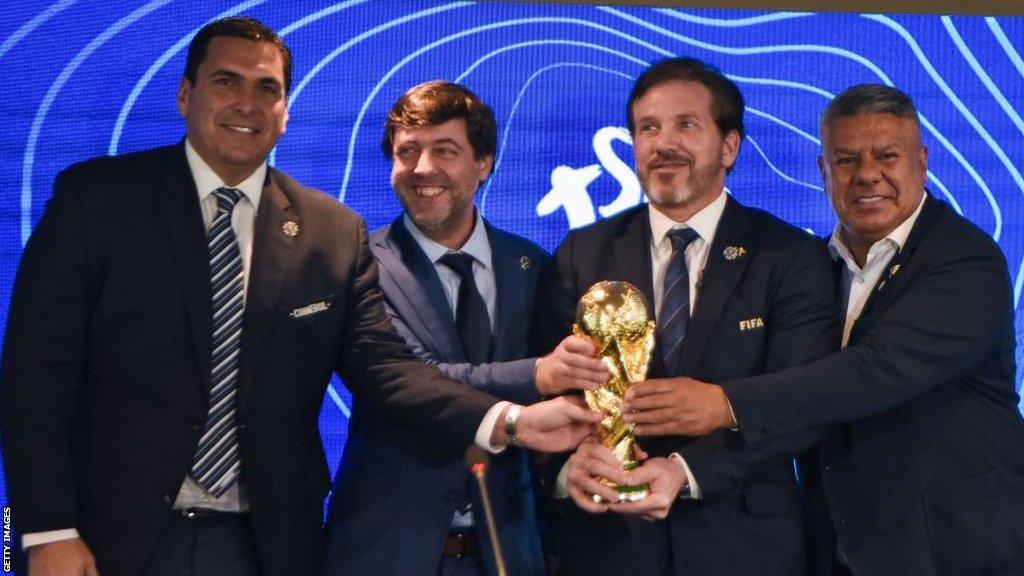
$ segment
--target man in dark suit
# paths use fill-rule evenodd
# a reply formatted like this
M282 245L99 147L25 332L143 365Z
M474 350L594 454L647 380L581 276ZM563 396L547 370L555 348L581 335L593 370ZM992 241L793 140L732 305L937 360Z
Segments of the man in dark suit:
M518 435L524 445L567 449L579 432L567 425L572 418L588 419L567 404L539 404L521 410L451 381L411 356L384 312L362 219L330 198L266 166L265 158L286 127L291 54L274 31L249 18L230 18L205 26L192 41L177 99L188 135L181 145L74 165L57 177L54 194L25 251L13 295L3 358L2 433L9 492L33 574L238 574L317 574L322 562L322 502L329 482L316 422L330 373L337 370L363 403L432 432L460 449L475 441L489 447ZM540 439L536 431L562 434Z
M404 210L393 223L372 233L369 246L378 261L387 314L414 353L454 379L506 400L527 404L579 386L596 387L608 374L589 342L568 337L549 357L528 358L537 281L550 256L533 243L490 226L473 203L478 187L491 173L497 142L497 129L492 110L470 90L450 82L431 81L409 89L392 107L384 128L383 152L392 162L391 181ZM495 574L495 556L485 523L480 494L468 476L462 452L356 403L349 431L349 439L335 484L329 520L326 574L424 575L445 574ZM512 449L494 458L486 475L505 564L510 575L542 575L544 570L526 453Z
M545 313L548 338L563 336L570 328L578 299L598 280L625 280L637 286L650 302L657 324L657 343L647 375L660 379L657 413L670 411L674 403L673 384L679 375L717 375L719 380L757 374L818 359L838 346L838 330L828 254L822 241L761 211L743 206L724 191L725 176L735 162L743 136L743 98L736 86L716 70L697 60L682 58L655 63L636 80L626 111L634 143L635 165L649 203L569 235L557 251L554 272L542 293L554 307ZM666 428L638 431L640 444L650 456L643 469L653 493L627 510L646 513L650 518L601 513L624 506L594 503L592 495L614 502L618 495L594 479L595 474L623 484L634 484L634 474L624 474L609 450L595 441L584 442L562 471L568 492L580 509L569 508L559 569L560 574L631 574L657 576L764 575L800 575L805 571L804 513L791 460L814 443L818 433L807 431L747 447L731 432L720 432L695 441ZM675 499L685 489L686 499Z
M866 575L947 575L1024 574L1024 525L1017 511L1024 509L1024 430L1015 389L1013 298L1004 256L990 237L926 191L927 151L921 141L917 112L909 96L896 89L878 85L858 85L837 96L826 109L821 120L822 148L819 165L839 221L831 238L845 314L844 350L808 365L758 377L724 381L720 386L692 381L683 386L688 403L672 417L691 434L736 425L747 443L757 445L804 427L833 425L820 448L819 504L832 515L825 525L827 557L823 573Z

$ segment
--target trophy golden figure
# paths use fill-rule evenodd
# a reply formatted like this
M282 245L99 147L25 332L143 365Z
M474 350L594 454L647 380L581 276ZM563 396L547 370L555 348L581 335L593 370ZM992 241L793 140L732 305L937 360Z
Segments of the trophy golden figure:
M584 391L585 399L590 409L601 412L605 418L596 425L598 435L603 445L609 448L627 471L639 466L634 452L635 438L632 426L621 419L621 406L625 392L631 384L646 379L648 364L655 342L655 323L651 321L646 299L636 287L625 281L603 281L595 284L583 295L578 303L573 331L575 335L593 341L611 374L609 380L595 390ZM601 477L601 482L619 493L621 501L636 502L647 496L649 489L648 485L622 486ZM600 502L601 498L595 495L593 500Z

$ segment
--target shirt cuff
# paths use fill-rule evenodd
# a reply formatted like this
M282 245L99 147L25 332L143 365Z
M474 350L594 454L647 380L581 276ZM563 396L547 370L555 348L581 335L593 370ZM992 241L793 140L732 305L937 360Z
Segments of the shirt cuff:
M22 537L22 547L24 551L30 547L59 541L72 539L81 537L76 528L70 528L68 529L62 529L24 534Z
M739 425L736 416L735 412L729 399L726 394L725 400L730 413L731 419L732 417L733 426L728 429L734 433L739 431Z
M702 498L700 488L690 468L684 458L678 453L672 453L668 458L678 462L681 466L687 479L687 483L689 487L689 495L691 499L698 500Z
M554 498L559 499L565 499L570 497L567 485L568 480L567 477L569 465L567 461L561 468L556 478L555 487Z
M495 404L487 411L478 428L475 437L475 444L481 448L492 454L499 454L505 451L505 445L493 446L491 443L491 437L498 420L506 406L511 406L511 403L506 401L500 401Z

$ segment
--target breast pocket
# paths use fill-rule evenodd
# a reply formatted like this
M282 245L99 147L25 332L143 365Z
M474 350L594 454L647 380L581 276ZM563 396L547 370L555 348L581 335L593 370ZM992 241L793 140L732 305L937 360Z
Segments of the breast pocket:
M327 294L321 296L306 298L287 304L279 309L284 316L277 324L283 327L282 336L291 340L290 344L294 346L307 346L311 349L327 349L336 344L344 314L342 309L343 299L334 294Z

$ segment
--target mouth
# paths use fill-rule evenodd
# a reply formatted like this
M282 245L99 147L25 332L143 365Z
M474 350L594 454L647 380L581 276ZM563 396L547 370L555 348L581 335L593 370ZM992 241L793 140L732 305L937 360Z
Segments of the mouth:
M247 126L232 124L222 124L222 127L234 132L242 134L255 134L260 132L260 130L256 128Z
M687 166L692 163L685 159L673 159L671 160L659 160L650 164L650 170L669 169L674 169Z
M873 195L871 196L867 196L854 199L852 203L859 205L870 205L890 198L888 196L880 195Z
M432 198L441 194L446 189L442 186L413 186L413 189L418 196L428 198Z

